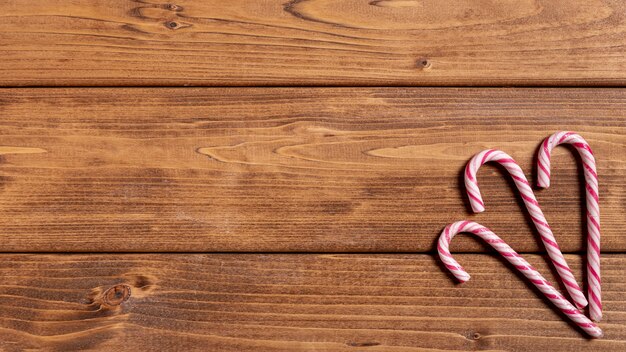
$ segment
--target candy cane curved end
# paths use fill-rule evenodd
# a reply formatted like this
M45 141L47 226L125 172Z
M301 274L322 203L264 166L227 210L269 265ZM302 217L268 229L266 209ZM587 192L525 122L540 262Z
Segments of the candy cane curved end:
M489 229L477 223L468 221L458 221L447 226L442 232L438 241L438 248L439 256L446 267L459 281L463 282L469 280L469 275L450 254L449 247L452 238L459 233L465 232L474 234L484 240L495 249L509 262L538 288L544 295L548 299L566 316L590 336L594 338L599 338L603 336L602 330L577 309L559 292L534 268L499 237Z
M470 280L471 277L465 270L451 255L449 249L449 245L452 238L457 227L456 223L448 225L443 231L438 241L438 249L439 255L444 265L450 272L460 283L464 283Z
M592 151L589 145L583 137L576 133L571 131L558 131L545 139L542 143L539 149L537 162L538 168L537 186L544 188L549 188L550 184L551 169L551 153L554 148L562 144L570 144L574 146L583 160L583 163L585 167L585 176L589 173L597 178L595 167L595 159Z
M484 202L478 186L477 177L477 172L480 167L491 154L499 152L493 149L488 149L476 154L467 164L465 168L464 177L465 186L471 207L474 213L480 213L485 211Z

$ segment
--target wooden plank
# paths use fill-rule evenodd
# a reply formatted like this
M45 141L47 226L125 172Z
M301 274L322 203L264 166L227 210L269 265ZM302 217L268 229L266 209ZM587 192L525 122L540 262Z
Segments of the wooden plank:
M474 277L467 284L456 285L431 255L326 255L284 254L280 255L204 254L5 255L0 261L0 349L8 351L33 349L54 350L197 350L201 345L203 350L237 351L244 350L388 351L449 350L540 350L561 351L582 350L623 351L626 347L626 308L624 274L626 255L605 255L602 260L605 305L604 320L600 325L606 334L603 339L592 341L567 322L519 276L497 258L482 254L459 255L458 259ZM527 254L527 259L553 281L544 258ZM578 277L582 268L579 255L568 255L567 260Z
M494 166L486 166L479 176L487 207L485 214L471 215L462 186L462 169L472 155L486 148L501 148L514 156L531 178L532 158L543 138L560 129L576 130L589 140L598 158L604 251L626 251L625 223L626 201L626 90L598 89L288 89L184 89L27 89L0 91L0 132L1 136L0 251L334 251L432 251L436 237L448 222L469 218L492 228L518 250L535 252L542 249L507 177ZM555 152L553 187L537 194L564 251L583 251L583 185L574 154L562 147ZM454 250L483 251L482 244L466 240Z
M315 0L263 0L182 0L171 3L127 0L67 1L5 0L0 3L0 43L2 50L0 86L112 85L381 85L626 85L626 3L621 0L465 0L444 2L433 0L351 0L337 1Z

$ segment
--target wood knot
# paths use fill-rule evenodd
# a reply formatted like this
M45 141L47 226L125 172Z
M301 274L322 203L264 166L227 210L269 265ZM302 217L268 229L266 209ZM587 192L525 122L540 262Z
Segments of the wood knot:
M481 339L482 337L482 335L478 332L471 331L467 331L464 336L469 340L473 341L477 341Z
M419 68L424 70L429 69L432 67L432 63L426 58L421 58L417 60L416 66Z
M180 27L180 26L177 22L173 21L167 21L165 24L166 27L170 29L176 29Z
M123 284L118 284L106 290L103 294L103 303L109 306L117 306L127 300L131 295L131 287L127 285Z
M173 4L169 3L171 4L166 4L165 7L168 10L172 11L179 12L183 10L183 7L175 4Z
M193 26L189 23L173 21L166 21L164 24L165 27L172 30L177 30L190 27Z
M117 282L106 286L99 286L92 289L86 298L86 302L91 310L100 312L103 314L117 314L131 307L122 303L130 299L132 290L132 296L135 302L151 295L157 287L157 278L153 275L142 273L143 274L128 273L122 275Z

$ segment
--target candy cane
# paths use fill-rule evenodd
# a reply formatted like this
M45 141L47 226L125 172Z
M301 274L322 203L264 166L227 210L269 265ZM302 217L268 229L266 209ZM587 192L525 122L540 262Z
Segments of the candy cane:
M464 232L468 232L476 235L484 240L500 253L505 259L513 265L527 278L558 308L570 319L590 336L596 338L602 337L603 333L600 328L577 309L562 295L535 269L525 260L493 232L478 223L466 221L459 221L446 226L439 238L438 245L439 255L446 267L459 281L464 282L469 280L470 276L450 254L449 247L452 238L459 233Z
M545 139L538 153L538 187L548 188L550 184L550 167L551 153L552 149L561 144L570 144L574 146L582 158L586 187L587 229L587 250L588 294L590 304L589 308L591 319L597 322L601 320L602 316L601 289L600 264L600 227L598 182L595 159L592 151L588 143L579 135L573 132L568 132L560 131Z
M511 176L522 197L524 203L538 231L549 256L554 264L558 274L577 307L581 309L587 305L587 301L573 274L565 260L543 213L534 195L534 193L522 170L512 157L502 151L490 149L480 152L471 159L466 166L465 173L465 184L472 209L476 213L485 211L476 176L479 167L488 162L494 161L504 166Z

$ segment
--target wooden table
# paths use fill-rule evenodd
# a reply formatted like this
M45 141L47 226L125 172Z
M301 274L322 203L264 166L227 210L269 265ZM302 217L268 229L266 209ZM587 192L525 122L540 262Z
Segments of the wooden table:
M123 0L63 1L10 0L0 3L0 257L0 351L44 350L241 351L597 350L625 351L626 342L626 92L626 3L619 0L438 1L420 0L291 0L184 0L174 3ZM535 155L541 140L557 130L575 130L589 141L597 158L601 197L604 339L591 340L562 316L533 286L480 241L465 235L453 241L452 251L474 279L458 286L437 258L435 242L444 225L462 218L479 222L494 230L560 288L535 230L509 177L498 167L486 164L479 176L488 211L472 215L463 187L463 167L472 155L486 148L500 148L515 157L530 179L536 177ZM584 182L576 155L562 146L554 153L552 187L536 193L575 277L583 284L585 259Z

